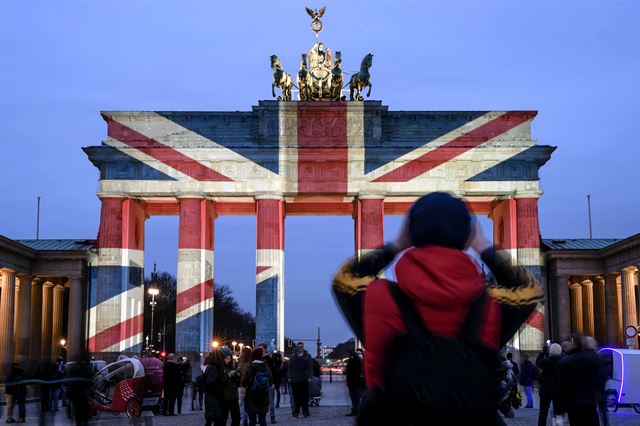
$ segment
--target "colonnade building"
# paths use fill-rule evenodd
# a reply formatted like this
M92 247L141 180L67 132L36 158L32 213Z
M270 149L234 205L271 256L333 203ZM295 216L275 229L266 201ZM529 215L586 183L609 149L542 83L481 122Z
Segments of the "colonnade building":
M87 305L89 261L95 240L12 240L0 234L0 377L13 360L27 367L42 361L47 362L63 355L74 358L79 355L85 344L85 310Z
M546 266L549 321L551 337L557 340L565 339L572 332L584 333L595 337L602 346L627 347L624 329L628 326L638 327L640 320L639 316L638 271L640 267L640 233L624 239L542 239L542 247ZM634 346L638 347L637 338Z

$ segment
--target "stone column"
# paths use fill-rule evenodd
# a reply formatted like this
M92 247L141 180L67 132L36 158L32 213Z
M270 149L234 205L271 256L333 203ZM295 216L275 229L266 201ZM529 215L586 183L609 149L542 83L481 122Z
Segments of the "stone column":
M40 358L41 354L41 343L42 321L42 298L43 294L42 279L36 278L32 281L31 298L31 308L29 332L29 358L31 362L34 362Z
M214 222L215 216L214 203L202 197L192 196L179 197L179 231L177 277L176 322L176 353L192 358L196 354L210 350L210 343L213 339L213 297L214 275Z
M583 311L582 306L583 302L582 291L582 287L580 283L575 282L570 285L571 299L572 332L583 333Z
M60 340L64 337L62 333L64 292L64 286L60 285L56 285L53 289L52 323L52 331L51 352L52 360L62 355L62 352L60 344Z
M584 334L590 336L594 337L594 308L593 285L592 280L586 279L581 282L582 287L583 309L583 330Z
M618 320L619 328L618 332L620 337L620 346L624 346L624 339L625 339L623 327L624 326L623 319L623 299L622 292L621 277L617 281L617 302L619 307L618 314Z
M84 309L83 294L83 277L70 277L69 302L68 327L66 338L67 340L67 352L68 360L77 360L81 354L84 342L83 335L84 324L83 313Z
M621 336L619 332L620 328L619 313L621 312L621 308L618 302L618 286L617 282L618 278L618 274L608 274L604 276L605 282L605 292L606 314L606 337L602 345L603 346L610 346L617 347L621 345Z
M123 353L128 354L139 353L142 349L144 287L143 283L144 253L144 223L147 217L146 205L143 201L113 196L105 196L100 198L102 203L98 239L98 253L95 268L96 278L90 290L92 305L87 307L90 317L88 335L88 347L91 352L104 352L114 355Z
M269 344L273 341L279 350L284 350L284 229L285 207L281 197L265 195L256 197L256 222L257 226L256 257L256 342Z
M354 214L356 256L359 257L367 252L380 247L384 245L384 212L383 197L379 195L361 195L356 201L356 206Z
M32 277L24 274L18 274L19 288L15 330L16 332L14 349L16 360L25 366L29 358L30 321L31 307L31 297Z
M607 321L606 310L605 280L601 275L593 278L594 314L594 329L595 337L601 347L607 339L607 334L606 325Z
M46 362L51 360L52 353L51 352L52 345L53 315L53 283L46 281L42 288L42 316L41 320L42 324L41 333L41 361Z
M555 318L554 325L554 333L553 338L556 340L562 341L566 339L570 336L572 328L571 303L569 285L569 278L565 276L554 277L553 283L554 287L553 292L555 296L553 302Z
M637 309L637 305L635 291L635 268L627 268L621 271L622 309L622 323L623 329L628 326L631 325L637 328L638 324ZM637 338L636 340L636 348L637 346Z
M2 291L0 295L0 377L4 378L8 372L8 368L13 360L14 353L13 344L13 333L15 309L15 273L12 269L4 268L0 270L2 282Z

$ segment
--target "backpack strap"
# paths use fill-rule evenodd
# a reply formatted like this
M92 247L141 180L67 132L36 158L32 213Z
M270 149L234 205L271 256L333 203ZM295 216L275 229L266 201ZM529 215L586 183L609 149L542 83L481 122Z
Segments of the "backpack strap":
M402 315L408 334L426 343L430 343L431 338L433 335L426 325L423 319L417 310L413 301L409 296L400 289L396 282L389 281L389 288L394 300ZM487 301L487 294L484 290L481 295L474 301L471 307L459 334L459 339L468 343L474 343L477 339L478 330Z
M427 344L431 344L430 340L433 335L428 329L410 297L403 292L395 282L389 281L389 289L398 308L402 316L409 335Z

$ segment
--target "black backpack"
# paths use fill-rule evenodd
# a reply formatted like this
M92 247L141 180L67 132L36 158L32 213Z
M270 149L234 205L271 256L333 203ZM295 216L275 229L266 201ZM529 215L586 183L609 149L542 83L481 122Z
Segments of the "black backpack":
M486 292L474 303L460 333L459 339L452 339L433 335L427 328L410 298L401 291L395 284L391 282L390 291L403 317L408 332L395 338L391 344L391 348L383 378L383 388L367 392L363 398L358 424L363 425L387 424L402 425L441 424L471 424L475 425L494 424L496 419L498 381L496 372L497 354L493 351L472 346L464 341L474 341L477 326L486 304L487 297Z

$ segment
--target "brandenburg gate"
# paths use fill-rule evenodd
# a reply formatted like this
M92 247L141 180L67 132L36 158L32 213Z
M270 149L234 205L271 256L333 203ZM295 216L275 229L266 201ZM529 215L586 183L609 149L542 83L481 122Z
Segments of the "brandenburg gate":
M555 147L537 144L531 137L531 127L536 111L391 111L379 101L364 101L360 90L371 89L369 70L374 55L366 55L360 70L348 83L351 94L342 96L341 52L333 53L318 40L303 58L297 78L298 100L292 100L294 79L284 71L277 56L271 57L275 86L283 90L279 100L261 101L247 112L163 111L102 111L108 132L100 145L83 148L92 163L99 169L101 210L97 254L93 262L88 313L90 352L140 352L143 341L143 272L145 220L154 215L179 215L176 321L176 353L206 352L213 337L214 235L216 217L227 215L256 215L257 228L256 251L256 341L273 342L281 350L284 345L284 246L285 218L296 215L345 215L353 217L356 255L384 244L383 216L404 214L415 199L431 191L447 191L462 197L475 215L488 215L494 222L494 243L539 277L542 273L538 219L539 169L549 158ZM516 337L520 350L538 350L544 341L544 308L540 305ZM323 11L310 13L318 23Z

